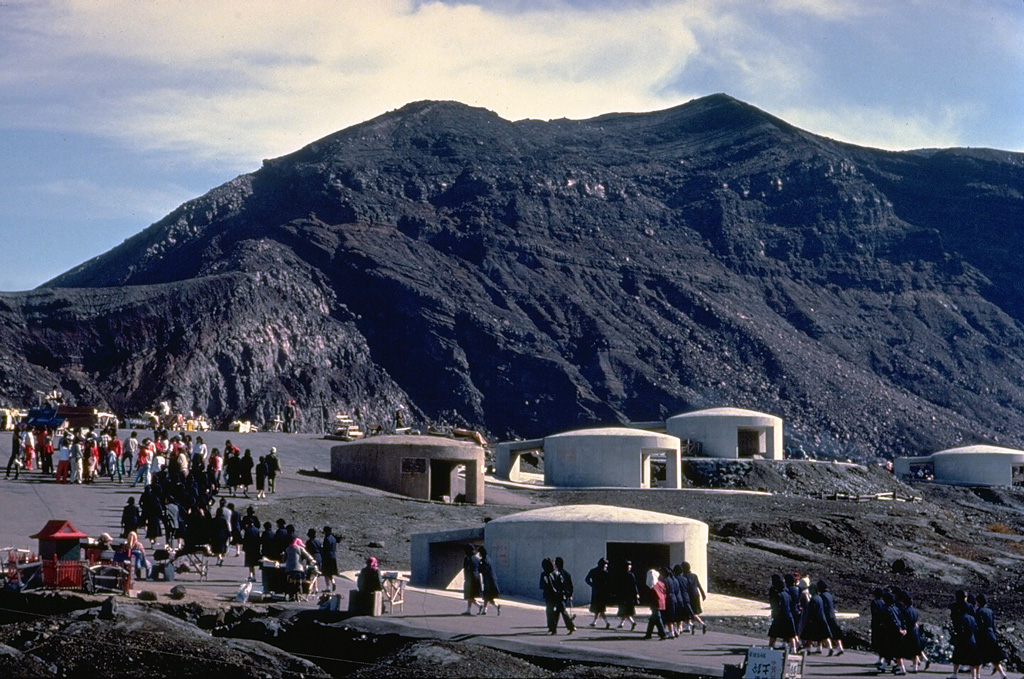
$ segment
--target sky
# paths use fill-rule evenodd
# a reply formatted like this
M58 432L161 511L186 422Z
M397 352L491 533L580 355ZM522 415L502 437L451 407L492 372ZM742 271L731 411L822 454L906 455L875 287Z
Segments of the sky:
M508 119L586 118L608 112L658 110L721 91L815 133L854 143L890 149L967 146L1024 151L1024 1L1016 0L471 0L448 2L401 0L0 0L0 291L28 290L122 242L190 199L326 135L421 99L451 99L492 110Z

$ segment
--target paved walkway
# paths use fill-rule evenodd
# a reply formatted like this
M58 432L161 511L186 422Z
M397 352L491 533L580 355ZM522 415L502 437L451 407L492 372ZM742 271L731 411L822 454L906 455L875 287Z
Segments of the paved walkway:
M370 633L397 632L415 638L438 638L470 643L479 643L511 652L550 657L721 677L725 664L741 664L749 646L766 646L766 640L715 631L716 615L753 615L767 608L760 603L712 595L707 602L709 632L662 641L643 639L647 621L645 614L637 615L637 630L617 629L617 619L610 628L588 626L593 616L581 607L577 611L577 632L568 636L562 628L556 636L548 635L543 606L511 602L503 604L500 617L492 608L487 615L464 616L465 605L458 593L407 588L404 606L396 612L375 618L354 618L348 622ZM840 677L875 676L874 655L847 651L842 657L808 656L804 677ZM939 676L946 668L936 667L925 676Z

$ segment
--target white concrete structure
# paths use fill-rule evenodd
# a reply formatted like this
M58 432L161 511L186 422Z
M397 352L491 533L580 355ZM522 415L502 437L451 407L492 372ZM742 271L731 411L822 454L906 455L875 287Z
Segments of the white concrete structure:
M585 576L600 558L607 558L614 570L626 559L631 559L639 583L648 568L688 562L707 590L707 524L692 519L649 511L600 505L568 505L531 510L492 520L483 527L483 540L503 596L541 601L538 585L542 559L562 556L575 581L575 604L589 604L590 590L584 583ZM419 585L456 582L461 568L461 559L454 558L463 544L479 543L480 534L472 529L412 535L412 582ZM431 552L439 557L435 561L429 558Z
M614 427L571 431L546 437L543 444L545 485L564 487L616 487L651 488L651 456L661 456L665 458L667 474L666 487L681 488L680 440L676 437L643 430Z
M987 445L974 445L939 451L929 456L907 457L897 458L894 462L894 473L898 479L918 479L917 471L921 469L934 475L933 482L951 485L976 486L1005 486L1024 485L1024 451Z
M705 457L741 459L757 457L780 460L784 458L782 431L782 419L772 415L736 408L713 408L673 416L666 420L666 429L669 434L683 440L701 443L701 455Z

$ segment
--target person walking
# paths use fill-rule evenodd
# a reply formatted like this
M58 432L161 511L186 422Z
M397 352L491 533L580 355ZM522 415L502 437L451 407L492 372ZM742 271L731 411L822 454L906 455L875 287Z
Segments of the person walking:
M338 574L337 549L338 542L330 526L323 527L322 554L322 573L325 583L325 590L336 591L336 585L334 579Z
M21 469L23 465L22 457L23 453L23 445L24 441L23 430L24 425L17 423L13 432L11 453L6 468L6 479L10 478L12 467L14 470L14 477L17 481Z
M261 550L260 527L258 521L248 521L245 525L242 542L242 547L244 555L244 564L248 571L248 582L256 582L256 567L260 565L261 561Z
M667 637L662 618L662 614L667 605L667 591L665 580L668 576L667 570L650 569L646 575L646 584L650 592L650 603L651 611L644 639L649 640L653 638L653 629L657 629L660 639L664 641Z
M60 484L67 483L70 475L71 459L71 444L70 440L67 436L63 436L60 441L56 455L57 459L56 482Z
M243 489L244 497L248 497L249 487L253 485L253 471L255 466L250 449L246 449L239 463L238 472L238 480Z
M121 471L124 476L131 476L134 464L138 458L140 446L137 431L132 431L130 435L125 440L123 445L122 462L122 467Z
M270 452L266 457L267 467L267 488L272 495L276 492L276 477L281 470L276 447L271 447Z
M589 609L594 615L594 619L590 624L591 628L597 625L598 620L604 620L606 630L611 627L606 614L610 591L610 575L608 569L608 563L606 559L600 557L596 566L589 571L585 578L585 582L591 589L591 596Z
M256 499L264 499L266 496L266 491L267 465L264 456L260 456L255 468L255 477Z
M825 606L821 596L817 591L815 586L810 589L810 597L805 606L799 631L799 635L803 643L803 648L809 653L822 653L825 645L829 643L830 631L825 612ZM813 646L817 646L817 651L811 650Z
M575 614L573 611L573 605L574 585L572 577L565 567L563 558L559 556L554 561L556 570L560 579L566 608L570 618L575 619Z
M1003 679L1007 677L1006 671L1003 662L1007 656L997 641L993 610L988 605L987 597L983 594L978 594L976 599L977 605L974 616L977 623L977 644L980 664L992 664L994 675L997 671Z
M544 558L541 563L542 571L539 584L545 604L547 627L550 635L557 634L558 619L561 617L569 635L574 634L575 626L565 609L565 597L562 588L562 581L556 572L554 564L550 558Z
M951 620L953 628L951 638L953 646L952 660L953 668L953 677L957 677L960 668L969 669L971 679L979 679L980 674L981 658L978 651L977 638L978 625L974 616L976 611L968 604L966 592L962 590L958 590L955 595L955 601L951 608Z
M630 623L630 629L635 631L636 625L635 617L636 613L636 606L639 602L639 590L635 574L632 570L632 562L628 560L623 563L620 571L615 575L614 582L618 606L617 615L620 621L616 629L621 629L626 622Z
M472 545L467 544L464 548L465 555L463 565L463 597L466 602L466 609L462 615L472 615L472 607L475 605L479 606L476 600L480 595L481 588L479 566L479 560L476 554L476 548Z
M906 591L896 587L893 594L900 612L902 623L906 633L902 638L902 655L905 670L907 660L913 661L911 672L916 673L921 670L921 664L926 671L931 664L924 652L925 642L919 622L919 613L914 605L911 597Z
M688 591L690 602L690 608L692 612L694 623L702 625L702 634L707 634L707 625L699 615L703 612L702 603L706 598L706 593L696 573L692 572L690 564L684 561L681 565L683 573L688 583ZM695 626L691 626L691 634L695 634Z
M121 538L128 538L130 534L137 533L140 521L140 512L138 507L135 503L135 497L129 496L125 506L122 511L121 522Z
M479 614L486 616L489 604L493 604L496 610L497 615L500 616L501 612L501 606L497 603L497 599L500 595L500 589L497 582L493 567L487 557L487 550L483 547L478 548L479 562L479 569L482 589L481 594L482 604L480 608Z
M771 586L768 597L771 613L771 621L768 633L770 647L774 648L777 639L781 639L789 650L793 653L797 653L797 642L795 621L792 614L792 606L789 593L782 576L775 574L771 578Z
M839 656L845 653L842 643L842 631L839 625L835 612L835 605L834 598L825 580L819 580L818 585L818 591L822 599L823 611L828 625L829 633L829 656Z

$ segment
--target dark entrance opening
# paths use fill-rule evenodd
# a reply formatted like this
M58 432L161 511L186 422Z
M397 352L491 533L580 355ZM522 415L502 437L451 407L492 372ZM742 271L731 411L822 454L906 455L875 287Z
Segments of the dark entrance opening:
M765 452L761 450L760 442L761 440L761 431L750 429L739 429L737 433L737 449L739 458L752 458Z
M453 470L454 465L450 462L442 460L430 460L430 500L437 501L451 502L452 498L452 482Z
M647 571L652 568L671 567L670 558L670 546L665 543L634 543L610 542L606 545L606 558L609 562L611 571L616 572L620 571L624 562L628 560L632 562L633 569L641 594L641 600L646 603L648 590L645 581Z

